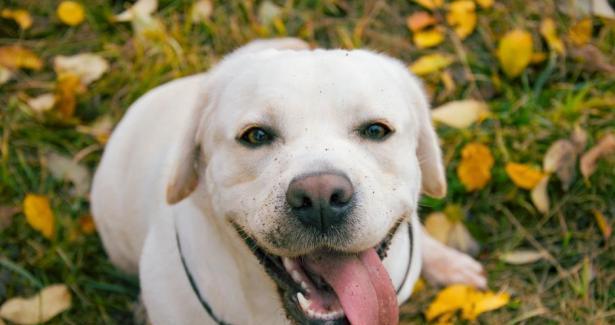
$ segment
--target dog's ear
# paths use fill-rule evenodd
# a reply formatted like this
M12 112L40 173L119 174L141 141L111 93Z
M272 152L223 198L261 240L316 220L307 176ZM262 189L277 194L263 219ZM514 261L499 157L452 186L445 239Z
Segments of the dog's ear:
M166 191L166 200L168 204L174 204L179 202L191 194L197 186L199 179L199 168L201 151L200 130L200 126L202 122L202 114L207 101L205 96L201 96L201 100L191 108L191 112L188 116L188 122L186 128L182 130L180 141L172 154L169 178L167 182Z
M426 99L424 103L420 103L418 110L418 118L419 126L417 150L417 154L422 174L422 190L426 195L437 198L441 198L445 196L447 191L447 186L446 177L437 135L433 127L431 120L431 116Z

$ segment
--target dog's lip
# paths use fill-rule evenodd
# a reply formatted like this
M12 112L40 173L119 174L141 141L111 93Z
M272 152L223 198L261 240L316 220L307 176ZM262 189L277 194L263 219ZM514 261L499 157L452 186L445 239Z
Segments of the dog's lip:
M325 315L326 319L322 318L321 315L307 315L306 307L301 305L301 297L309 294L305 286L302 287L300 279L298 282L287 270L287 266L283 265L285 260L289 260L292 258L279 256L271 253L259 245L255 239L251 236L236 223L231 222L235 229L244 240L247 245L263 266L266 272L272 279L277 286L283 302L287 316L293 320L298 324L305 324L316 325L325 324L330 325L341 324L349 324L343 313L337 313L337 309L331 312L336 314L334 319L329 315ZM374 247L381 260L385 258L394 234L396 233L404 218L402 216L395 224L379 244Z

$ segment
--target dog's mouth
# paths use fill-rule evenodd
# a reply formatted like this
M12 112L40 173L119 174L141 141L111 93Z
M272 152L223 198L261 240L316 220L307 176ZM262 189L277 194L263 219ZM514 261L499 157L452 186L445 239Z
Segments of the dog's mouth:
M348 324L391 325L398 323L398 311L396 291L388 274L382 263L394 234L398 228L399 222L377 246L358 253L344 253L326 249L319 250L302 256L292 258L277 256L269 253L258 245L254 239L248 235L237 224L235 227L278 287L287 316L297 324L326 325Z

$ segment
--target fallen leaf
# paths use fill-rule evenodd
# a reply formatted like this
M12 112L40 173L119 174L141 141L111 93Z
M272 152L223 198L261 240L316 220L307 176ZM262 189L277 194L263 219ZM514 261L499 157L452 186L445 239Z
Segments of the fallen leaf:
M81 232L87 235L87 234L91 234L95 232L96 231L96 227L93 219L91 215L87 215L80 217L78 221Z
M104 144L108 141L110 135L113 128L113 121L109 115L105 115L94 121L90 126L81 125L77 126L76 130L83 133L88 134L94 137L99 143Z
M505 168L506 172L511 179L518 187L529 190L533 189L540 181L543 177L543 173L536 169L530 166L525 164L513 163L507 163Z
M462 318L466 320L472 321L476 320L479 315L488 311L494 310L502 307L508 304L510 297L508 293L480 292L476 291L473 293L471 293L470 303L465 304L462 310Z
M476 1L480 7L484 9L488 9L492 7L494 3L494 0L476 0Z
M2 85L4 84L13 77L13 73L8 69L3 66L0 66L0 85Z
M592 18L585 18L575 23L571 28L568 33L568 37L572 43L577 46L585 45L591 40L592 30Z
M267 0L262 2L258 9L258 16L259 20L262 24L266 26L270 25L280 16L282 12L282 8L276 4L271 1Z
M608 57L603 53L598 48L591 44L587 44L579 48L572 48L570 52L574 58L576 60L581 63L584 69L590 72L603 72L609 74L615 74L615 65L611 64Z
M27 99L27 105L34 111L38 113L42 113L46 112L50 110L55 106L56 98L54 94L49 93L47 94L43 94L36 97L31 98Z
M575 126L570 138L571 141L575 147L575 149L577 153L581 153L585 148L587 143L587 139L588 137L587 133L579 124L575 125Z
M94 81L98 80L109 68L109 64L104 58L99 55L90 53L82 53L72 56L56 56L54 59L54 70L58 76L68 73L74 74L80 78L82 84L87 85Z
M465 145L461 153L462 157L457 169L457 174L467 191L472 191L482 189L488 183L491 178L491 168L493 167L494 161L493 157L488 147L480 143L470 143Z
M412 293L413 295L424 290L425 290L426 286L425 280L423 278L419 278L415 283L413 287Z
M432 119L435 121L440 122L452 127L459 128L466 128L477 121L481 121L490 114L487 104L481 101L470 99L465 100L461 100L449 102L432 110Z
M547 59L547 54L543 52L534 52L531 57L530 62L532 64L539 64L543 62Z
M465 226L462 221L452 218L441 212L433 212L425 219L424 226L428 233L435 239L448 246L471 255L476 255L480 250L480 246L471 235Z
M598 210L593 209L593 213L598 226L605 240L608 240L612 233L612 228L611 226L603 214Z
M27 222L35 229L41 232L45 237L49 239L53 237L55 230L55 218L50 206L49 198L43 195L27 194L23 202L23 209Z
M6 68L12 69L27 68L25 69L40 70L43 66L43 62L35 53L28 49L17 45L10 45L8 46L0 47L0 64Z
M3 9L0 13L1 18L11 19L15 21L22 30L29 29L32 25L33 22L30 14L27 10L21 9Z
M62 120L66 120L73 117L76 108L77 100L77 94L83 93L84 89L80 77L71 73L66 73L58 76L55 93L56 104L55 109Z
M557 173L559 179L561 180L563 189L567 191L572 181L576 164L577 150L575 146L571 141L564 139L560 139L551 145L543 158L543 170L547 173Z
M413 1L424 7L431 10L435 9L440 8L443 6L444 0L415 0Z
M508 304L510 297L507 293L494 293L490 291L482 292L470 286L462 284L454 284L440 291L436 296L434 300L429 306L425 314L428 321L432 321L439 317L444 316L446 321L450 320L450 316L458 310L462 310L462 318L466 320L474 320L482 313L500 308Z
M438 20L433 16L427 12L423 11L418 11L407 17L406 24L410 31L415 32L419 31L427 27L432 26L438 23Z
M72 26L76 26L80 24L84 21L85 17L85 12L83 7L80 3L73 1L62 1L59 5L57 9L57 15L61 22L67 25Z
M591 8L594 14L597 16L603 17L611 20L615 20L615 8L614 10L612 1L602 0L593 0L592 3Z
M12 224L13 216L23 210L20 207L16 206L0 206L0 232L5 229L9 227Z
M497 56L503 70L508 77L513 78L520 75L525 69L530 62L533 50L532 37L530 33L524 30L517 29L507 33L500 39L497 51Z
M433 302L430 304L425 313L426 319L430 322L441 315L461 309L467 301L467 297L469 296L469 292L473 290L471 287L461 284L455 284L457 285L452 285L440 291L436 296Z
M562 41L558 36L555 23L552 18L544 18L541 23L540 28L540 33L545 39L549 47L554 51L561 55L565 54L565 49L564 45Z
M114 17L116 21L122 22L126 22L133 21L139 17L145 17L149 16L155 12L158 6L158 0L138 0L133 6L119 14Z
M47 167L54 178L61 180L65 180L70 181L74 187L73 195L81 197L85 197L89 193L91 176L88 169L73 160L69 157L51 151L44 154L47 161Z
M458 0L448 4L448 12L446 16L446 19L449 25L453 27L456 34L463 40L473 32L476 26L477 20L475 9L475 2L468 0Z
M532 250L517 250L501 254L499 257L500 260L506 263L514 265L521 265L534 263L538 261L543 258L544 258L544 254L538 251Z
M436 53L427 55L421 57L412 64L410 65L409 69L414 73L421 76L433 73L438 71L448 66L454 62L453 56Z
M583 176L587 179L594 173L597 166L597 161L602 157L611 154L615 152L615 134L608 134L602 138L599 143L589 150L581 157L580 164L580 169Z
M413 35L413 41L416 46L420 49L433 47L438 45L442 43L445 39L444 30L438 26L433 28L416 32Z
M213 10L213 6L210 0L199 0L194 2L190 10L190 16L193 22L200 22L208 20L211 15Z
M40 292L34 296L29 298L24 298L18 297L7 300L0 308L0 316L5 319L17 324L38 324L46 322L50 320L59 314L67 310L71 307L71 293L67 286L63 284L56 284L43 288Z
M550 202L547 190L549 178L549 174L546 174L531 191L530 195L533 203L539 212L545 214L549 212Z

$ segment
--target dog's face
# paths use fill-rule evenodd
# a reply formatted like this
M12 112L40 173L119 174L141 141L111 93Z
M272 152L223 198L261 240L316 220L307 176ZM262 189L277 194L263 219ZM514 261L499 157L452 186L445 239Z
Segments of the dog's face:
M231 223L247 239L259 258L271 264L267 269L282 291L288 313L298 322L309 321L314 323L339 320L364 317L366 312L346 312L351 299L330 300L331 291L337 292L335 280L318 268L325 264L334 269L338 262L313 262L307 261L328 254L336 257L357 254L365 262L365 252L377 251L381 255L394 228L414 213L421 188L435 196L444 194L445 185L437 142L429 120L426 100L418 83L399 62L384 56L365 51L290 51L269 50L232 56L218 66L210 78L202 118L197 118L195 143L187 147L198 145L202 151L198 169L179 165L178 180L174 180L176 197L185 196L195 186L196 176L206 191L199 192L209 204L215 216ZM315 273L327 282L328 289L318 289ZM301 276L292 273L300 269Z

